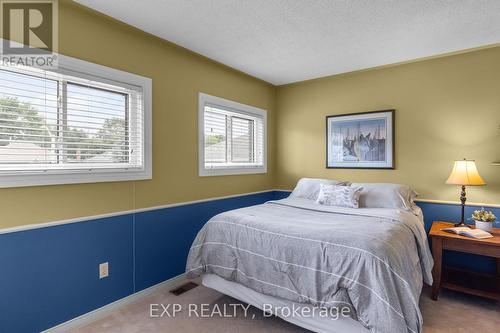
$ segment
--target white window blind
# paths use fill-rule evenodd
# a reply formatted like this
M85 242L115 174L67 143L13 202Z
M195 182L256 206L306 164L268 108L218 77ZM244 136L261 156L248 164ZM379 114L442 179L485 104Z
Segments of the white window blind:
M7 179L7 176L73 173L107 173L108 177L97 177L94 181L127 180L123 173L133 171L143 171L145 167L145 140L144 94L143 87L106 79L86 73L82 74L66 70L57 72L28 67L2 67L0 69L0 180ZM123 172L119 179L110 178L110 172ZM87 177L83 182L92 182L92 177ZM15 186L15 182L0 185ZM70 183L80 181L73 179ZM49 180L40 183L51 183ZM35 179L33 184L39 183Z
M211 175L265 172L265 111L238 103L203 94L200 97L200 116L203 120L200 135L202 139L200 155L202 159L202 164L200 168L200 175Z

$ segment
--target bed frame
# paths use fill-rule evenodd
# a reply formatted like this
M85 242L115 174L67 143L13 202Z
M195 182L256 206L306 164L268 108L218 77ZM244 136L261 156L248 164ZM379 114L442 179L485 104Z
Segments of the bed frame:
M282 299L262 294L235 282L228 281L214 274L204 274L202 277L202 284L207 287L263 310L265 304L272 304L273 307L287 307L291 309L293 306L298 307L308 307L313 309L312 305L296 303ZM363 326L357 321L350 318L340 316L336 319L332 317L326 317L317 315L304 317L298 316L283 316L276 312L276 315L286 321L317 333L369 333L369 330Z

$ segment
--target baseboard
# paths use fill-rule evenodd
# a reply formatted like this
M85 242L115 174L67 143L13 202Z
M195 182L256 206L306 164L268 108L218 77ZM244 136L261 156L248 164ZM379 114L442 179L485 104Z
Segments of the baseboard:
M41 333L58 333L67 332L71 330L74 330L85 325L103 318L120 308L126 305L136 301L161 289L173 289L187 282L185 274L182 274L162 282L143 290L133 294L97 309L50 328Z

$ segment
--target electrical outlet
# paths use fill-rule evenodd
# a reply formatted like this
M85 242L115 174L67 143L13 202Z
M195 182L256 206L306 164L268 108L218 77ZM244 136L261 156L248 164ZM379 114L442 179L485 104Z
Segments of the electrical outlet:
M100 279L108 277L109 273L109 266L108 262L103 263L99 264L99 277Z

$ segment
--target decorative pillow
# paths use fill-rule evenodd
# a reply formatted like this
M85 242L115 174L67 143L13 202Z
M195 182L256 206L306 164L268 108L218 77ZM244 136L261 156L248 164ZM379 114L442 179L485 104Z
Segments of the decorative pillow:
M320 184L341 185L346 185L348 182L340 182L336 180L323 179L307 178L301 178L298 182L295 188L291 194L290 193L290 198L303 198L313 200L317 200L320 189Z
M362 187L348 186L343 186L327 184L320 184L320 189L317 201L317 203L324 205L345 207L354 208L358 208L359 206L358 202Z
M413 211L415 206L414 199L417 197L418 193L409 187L405 185L389 183L353 183L352 186L359 186L363 187L359 200L359 207L366 208L394 208L409 211Z

